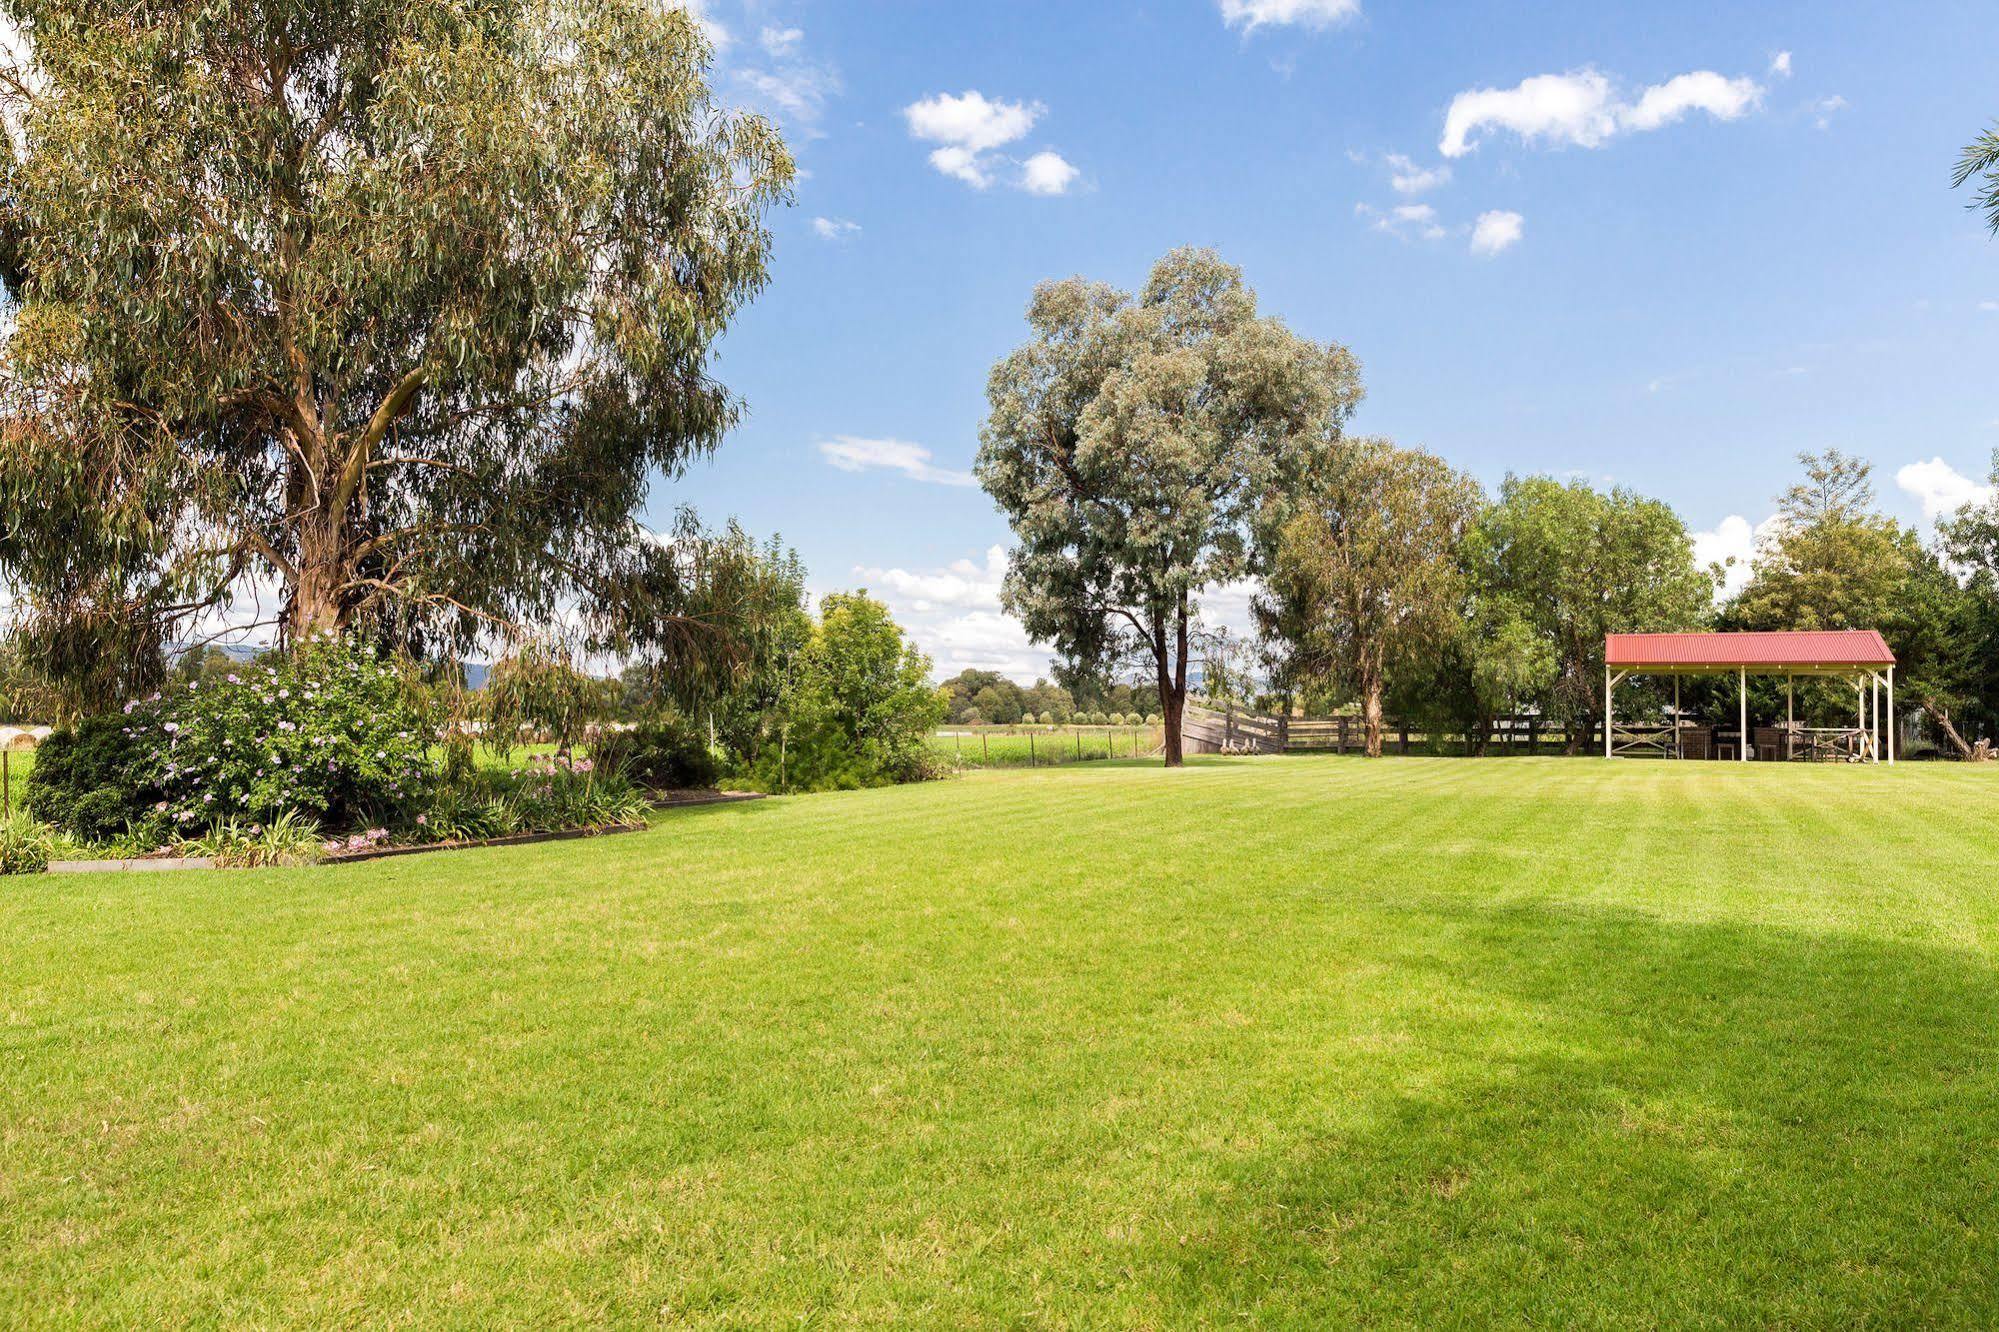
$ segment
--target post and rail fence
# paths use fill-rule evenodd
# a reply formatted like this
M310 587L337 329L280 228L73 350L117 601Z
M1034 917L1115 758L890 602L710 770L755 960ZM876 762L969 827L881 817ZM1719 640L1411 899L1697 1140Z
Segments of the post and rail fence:
M1365 746L1365 722L1357 715L1279 718L1242 710L1227 710L1189 703L1183 722L1183 736L1187 753L1361 753ZM1384 753L1521 754L1588 752L1601 744L1602 728L1598 722L1571 727L1558 720L1530 713L1495 717L1487 726L1466 728L1431 725L1403 717L1383 717L1382 746Z

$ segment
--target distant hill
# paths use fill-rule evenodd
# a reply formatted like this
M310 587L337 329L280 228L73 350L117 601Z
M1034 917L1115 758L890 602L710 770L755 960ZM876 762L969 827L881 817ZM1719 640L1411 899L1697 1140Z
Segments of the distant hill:
M249 663L270 649L266 646L248 644L211 644L212 648L235 661ZM491 669L490 663L480 662L464 662L463 669L467 688L476 691L484 688L488 681ZM188 651L191 645L179 644L169 648L170 653L176 657Z

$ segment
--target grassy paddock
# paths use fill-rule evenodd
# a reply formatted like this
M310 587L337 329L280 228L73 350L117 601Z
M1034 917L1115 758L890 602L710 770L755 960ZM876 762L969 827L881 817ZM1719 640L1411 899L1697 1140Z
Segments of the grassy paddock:
M304 871L69 877L0 882L0 1323L179 1324L1221 1325L1989 1325L1999 1318L1999 1033L1994 772L1970 768L1297 758L1198 763L1182 772L1106 763L670 813L648 834Z
M1141 757L1156 751L1159 744L1159 728L1142 726L1021 727L943 726L928 739L932 750L951 764L967 769L1053 766L1084 761Z

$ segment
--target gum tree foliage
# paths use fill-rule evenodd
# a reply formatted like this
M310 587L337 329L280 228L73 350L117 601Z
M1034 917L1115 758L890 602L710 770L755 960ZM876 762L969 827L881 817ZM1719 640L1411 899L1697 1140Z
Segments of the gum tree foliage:
M1958 724L1963 714L1979 712L1982 678L1990 678L1979 647L1987 632L1979 611L1980 534L1987 519L1978 507L1940 525L1945 556L1972 574L1969 588L1911 530L1876 510L1870 462L1832 450L1798 455L1806 477L1779 497L1779 525L1757 553L1751 580L1723 612L1728 627L1747 629L1877 629L1896 653L1898 695L1926 713L1950 748L1961 757L1973 753ZM1836 708L1851 716L1851 696L1841 692ZM1824 690L1817 690L1816 701L1825 704Z
M1546 678L1547 657L1553 658L1552 680L1545 689L1551 713L1568 724L1570 751L1579 749L1581 729L1602 717L1605 636L1612 632L1670 631L1697 628L1711 616L1714 576L1697 568L1685 524L1669 506L1621 488L1602 493L1580 481L1563 482L1547 476L1509 477L1467 534L1463 557L1473 601L1504 608L1498 618L1522 621L1548 650L1531 672Z
M767 121L718 109L706 81L710 49L686 11L641 0L312 0L208 5L182 1L0 0L29 54L0 69L0 107L13 134L0 185L0 275L19 309L0 364L0 565L36 611L53 668L157 660L159 643L251 579L277 585L277 618L289 641L348 626L464 649L491 629L539 625L566 608L598 649L685 648L677 560L635 527L651 480L716 447L740 406L709 374L712 343L767 278L767 209L787 198L794 167ZM104 678L87 687L113 697L133 682Z
M1300 471L1306 458L1335 441L1362 394L1357 364L1345 347L1312 342L1257 311L1256 297L1238 270L1207 250L1181 249L1164 256L1136 296L1078 277L1039 286L1027 311L1032 337L993 368L976 473L1008 518L1020 543L1003 586L1002 601L1029 633L1093 675L1117 662L1142 663L1158 693L1168 767L1182 762L1181 728L1191 643L1202 590L1252 572L1251 520L1259 505Z
M1979 182L1969 207L1983 213L1989 227L1995 233L1999 233L1999 124L1995 124L1984 131L1963 150L1952 172L1952 188L1959 188L1976 178Z
M1871 463L1830 449L1826 453L1798 455L1807 477L1778 498L1777 529L1757 550L1750 579L1729 607L1728 620L1742 628L1811 630L1878 629L1893 615L1896 601L1920 546L1913 533L1875 511Z
M1464 598L1459 552L1466 532L1479 512L1483 496L1476 482L1425 451L1401 448L1381 439L1361 439L1325 453L1298 493L1283 504L1287 514L1276 536L1272 578L1265 596L1273 599L1271 623L1289 622L1302 634L1297 655L1306 668L1330 677L1360 700L1366 755L1377 758L1382 752L1383 699L1393 669L1400 663L1436 654L1455 633Z

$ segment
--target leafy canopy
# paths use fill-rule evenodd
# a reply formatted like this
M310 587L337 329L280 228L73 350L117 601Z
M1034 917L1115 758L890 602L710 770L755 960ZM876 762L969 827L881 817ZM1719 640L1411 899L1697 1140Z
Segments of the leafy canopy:
M121 628L151 645L252 578L276 584L278 619L292 637L363 622L402 638L469 646L492 626L537 625L569 610L593 647L634 650L675 638L680 566L634 526L652 480L718 444L740 406L709 374L712 344L767 276L766 210L787 197L793 163L768 122L718 109L706 81L709 46L683 8L632 0L328 0L285 4L0 0L31 54L0 73L0 111L17 131L0 173L0 275L20 307L0 365L0 565L40 612L82 635L74 659Z
M1714 576L1697 568L1685 524L1669 506L1621 488L1602 493L1582 481L1509 476L1467 537L1465 552L1475 622L1499 627L1517 619L1545 644L1555 666L1548 701L1554 713L1575 724L1601 715L1605 635L1614 632L1689 629L1706 622L1712 611ZM1522 656L1519 679L1542 677L1545 666L1531 654Z
M1260 601L1266 627L1292 626L1302 662L1356 692L1362 701L1367 753L1379 755L1383 697L1392 665L1434 652L1453 635L1464 603L1459 548L1483 501L1478 483L1425 451L1400 448L1385 440L1362 439L1326 454L1300 494L1282 507L1291 510L1276 539L1273 574Z
M1252 571L1251 519L1262 502L1300 473L1310 453L1336 439L1362 394L1357 364L1345 347L1312 342L1260 313L1240 271L1208 250L1180 249L1162 258L1136 296L1077 277L1038 287L1028 311L1031 339L1000 361L991 374L976 475L1010 521L1019 542L1001 596L1032 636L1090 672L1123 658L1143 659L1157 679L1167 724L1167 761L1178 756L1178 711L1185 694L1190 631L1202 590Z

